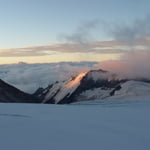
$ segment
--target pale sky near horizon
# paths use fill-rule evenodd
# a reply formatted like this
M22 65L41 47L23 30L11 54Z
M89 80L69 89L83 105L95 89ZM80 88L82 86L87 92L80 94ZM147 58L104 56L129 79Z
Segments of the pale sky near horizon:
M133 23L137 19L143 19L149 15L150 15L150 10L149 8L150 4L150 0L81 0L10 0L0 0L0 64L7 63L16 63L20 61L23 61L31 63L40 62L73 61L93 61L94 59L97 61L102 60L113 59L117 58L120 54L110 51L112 45L108 47L105 43L105 49L109 49L109 52L104 53L95 52L88 50L90 56L84 57L87 52L82 50L87 48L86 47L84 42L87 40L87 36L93 36L94 34L94 39L88 38L88 42L99 41L104 41L115 40L113 36L109 35L107 32L103 32L104 28L99 27L99 22L103 22L103 27L105 23L109 24L110 29L113 25L124 24L129 24ZM75 42L79 40L78 44L82 44L78 48L77 44L75 47L66 45L60 45L58 44L63 43L62 35L69 40L64 42ZM96 49L101 46L94 44L94 47L91 43L90 49ZM88 27L92 34L88 33ZM60 48L56 50L56 46ZM56 45L52 47L53 43ZM45 48L45 46L51 46L49 47ZM121 46L116 44L115 46ZM65 47L67 50L63 50ZM80 54L80 48L82 49ZM51 52L57 52L52 54ZM94 23L98 21L98 23ZM70 47L70 51L68 50ZM141 36L141 30L140 33Z

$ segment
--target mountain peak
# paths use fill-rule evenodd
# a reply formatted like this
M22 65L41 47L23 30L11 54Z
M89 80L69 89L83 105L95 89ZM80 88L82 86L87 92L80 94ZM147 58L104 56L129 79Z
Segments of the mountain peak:
M111 82L111 80L109 78L113 75L107 71L100 69L98 70L91 70L87 72L83 72L72 78L66 81L62 82L58 82L50 86L41 92L41 94L40 94L42 98L44 97L43 103L70 103L77 100L76 99L77 95L82 92L93 88L99 88L97 87L106 88L110 88L118 83L118 81L114 82Z
M97 70L89 70L91 71L81 73L74 77L66 81L61 82L57 82L49 86L45 89L41 90L41 94L40 92L41 97L39 96L43 102L44 103L48 103L65 104L80 101L92 100L97 99L106 99L114 96L117 92L118 91L128 91L128 87L132 87L136 85L135 82L137 82L137 80L133 80L136 81L134 82L130 82L131 80L132 79L122 78L120 76L114 73L109 72L101 69ZM125 86L123 85L127 85L126 89L121 89ZM145 87L148 84L144 84ZM136 93L134 90L132 93ZM137 83L141 86L142 84ZM129 83L130 84L126 84L124 83ZM142 81L140 82L144 82L146 81ZM133 83L134 83L134 85L132 86Z

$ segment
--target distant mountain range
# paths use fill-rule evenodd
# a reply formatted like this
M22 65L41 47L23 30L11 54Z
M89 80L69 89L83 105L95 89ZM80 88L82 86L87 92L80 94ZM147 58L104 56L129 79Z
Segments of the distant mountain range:
M121 99L129 97L137 97L141 96L150 95L150 80L146 79L134 79L124 78L116 74L103 70L99 69L101 70L92 70L87 72L81 73L80 74L65 81L58 81L53 84L49 85L47 88L40 88L32 95L23 92L8 84L1 80L0 81L0 102L9 102L30 103L40 103L61 104L67 104L75 102L92 100L99 99Z

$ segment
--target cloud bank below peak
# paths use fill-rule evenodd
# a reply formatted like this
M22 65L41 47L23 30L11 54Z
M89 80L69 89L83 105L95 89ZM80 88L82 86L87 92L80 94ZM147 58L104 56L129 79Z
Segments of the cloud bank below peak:
M69 62L53 63L33 64L29 64L21 62L17 64L5 65L0 65L0 79L1 79L11 84L24 91L29 93L33 93L34 91L40 87L47 87L48 85L53 83L57 81L68 80L68 78L69 78L78 74L79 73L87 71L93 68L97 69L98 62Z

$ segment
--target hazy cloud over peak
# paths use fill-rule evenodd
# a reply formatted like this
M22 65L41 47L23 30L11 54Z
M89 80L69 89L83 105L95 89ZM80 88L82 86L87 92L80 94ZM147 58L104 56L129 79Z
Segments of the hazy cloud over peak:
M102 67L102 68L110 71L113 72L121 74L123 76L131 78L146 78L150 79L150 51L130 51L132 52L124 53L120 59L121 60L115 60L105 61L100 63L100 67Z

